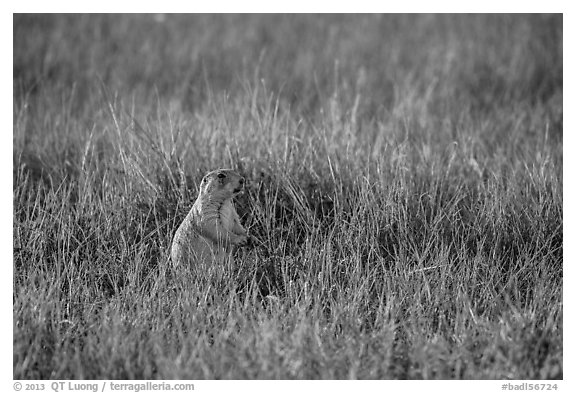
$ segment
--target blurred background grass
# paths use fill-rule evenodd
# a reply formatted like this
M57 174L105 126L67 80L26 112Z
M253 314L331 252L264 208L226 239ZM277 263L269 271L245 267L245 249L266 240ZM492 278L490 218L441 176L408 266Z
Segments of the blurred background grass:
M268 15L14 15L14 86L15 112L20 108L42 111L64 109L67 121L81 123L73 127L76 134L86 135L106 107L99 92L102 83L140 120L160 114L157 106L164 106L174 122L212 122L206 126L213 129L230 128L227 138L249 140L249 136L276 135L270 124L253 132L256 111L299 124L307 129L328 130L329 144L355 145L361 155L382 156L386 143L423 134L430 143L449 143L469 134L487 149L507 145L506 139L515 138L514 149L520 149L524 142L545 130L549 137L562 142L562 17L553 15ZM41 123L28 122L24 140L41 134L44 141L52 124L40 113ZM522 141L513 136L518 122L522 122ZM282 147L283 143L268 140L269 145ZM17 146L28 144L15 135Z
M207 102L208 91L231 93L242 89L242 84L264 80L270 90L280 95L282 103L312 113L321 108L323 99L331 96L337 82L353 100L360 93L368 104L366 109L391 110L406 89L421 95L432 89L434 96L480 107L505 105L517 100L548 101L562 86L562 18L557 15L268 15L39 15L14 15L14 79L17 92L27 92L36 85L77 86L76 104L82 107L97 76L110 88L146 97L155 89L160 96L179 101L184 109L193 112Z

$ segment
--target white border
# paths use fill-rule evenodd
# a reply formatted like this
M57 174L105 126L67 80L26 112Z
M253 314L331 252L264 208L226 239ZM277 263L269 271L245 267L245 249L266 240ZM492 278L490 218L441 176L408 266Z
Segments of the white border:
M324 12L406 12L417 11L426 12L435 11L484 12L488 9L493 12L566 12L568 3L564 1L538 1L505 3L501 1L482 1L475 5L456 3L451 1L413 2L383 6L371 1L358 1L337 4L322 2L312 5L310 1L292 1L280 6L261 1L251 1L237 2L227 1L216 4L188 4L172 1L150 4L125 2L101 1L88 5L70 1L35 1L10 3L11 13L2 13L2 51L7 59L13 58L13 21L12 12L60 12L73 11L158 12L161 7L163 12L183 11L198 12L226 11L231 12L285 12L289 11ZM430 391L479 392L500 391L505 381L368 381L360 382L338 381L285 381L281 383L270 381L251 382L247 381L190 381L195 383L198 391L249 391L254 392L276 390L281 386L288 390L325 390L348 393L353 389L372 391L388 388L396 391L415 389ZM574 288L571 284L575 268L573 264L575 260L574 236L575 210L571 202L575 196L574 189L575 157L571 155L571 148L575 146L574 119L570 110L565 110L564 129L568 130L564 135L564 153L564 198L566 202L564 212L564 239L566 239L564 251L564 297L565 301L564 332L564 381L549 381L562 387L558 391L576 391L573 374L569 372L574 364L574 341L570 328L574 326ZM12 178L11 173L12 165L11 136L13 108L12 99L12 69L6 60L3 64L2 82L3 102L1 106L5 123L4 131L0 133L2 140L0 144L2 164L0 183L11 185L3 187L0 194L2 230L0 238L5 255L6 271L1 276L1 315L12 315L11 298L12 286ZM570 70L576 70L574 59L574 27L576 22L572 12L564 14L565 33L564 38L564 69L569 71L564 75L564 108L574 108L574 78ZM12 323L4 322L1 333L4 350L0 358L1 386L3 391L12 391L12 352L6 349L12 347L13 338Z

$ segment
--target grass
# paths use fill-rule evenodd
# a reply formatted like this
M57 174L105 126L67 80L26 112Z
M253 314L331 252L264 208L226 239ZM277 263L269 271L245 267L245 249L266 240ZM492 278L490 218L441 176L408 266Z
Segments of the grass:
M14 15L13 241L14 245L13 326L13 375L15 379L249 379L323 378L396 379L554 379L563 378L562 29L562 15L326 15L322 16L244 15ZM202 174L217 167L232 167L248 179L247 191L235 202L243 222L254 238L254 246L236 251L234 263L202 269L172 268L168 261L171 237L193 203Z

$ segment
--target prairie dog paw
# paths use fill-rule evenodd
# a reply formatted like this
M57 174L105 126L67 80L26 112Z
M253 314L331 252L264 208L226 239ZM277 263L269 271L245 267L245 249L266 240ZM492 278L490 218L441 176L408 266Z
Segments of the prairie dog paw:
M248 240L248 236L246 235L238 235L238 236L235 243L238 246L242 246L247 244Z

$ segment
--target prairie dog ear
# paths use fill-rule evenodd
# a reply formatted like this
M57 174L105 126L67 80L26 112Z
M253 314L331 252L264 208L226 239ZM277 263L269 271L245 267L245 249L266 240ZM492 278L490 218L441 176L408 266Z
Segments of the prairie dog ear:
M206 175L202 178L200 185L200 189L205 189L208 185L209 181L209 177L210 176Z
M208 183L215 178L215 173L213 172L209 172L205 174L202 180L202 183Z

